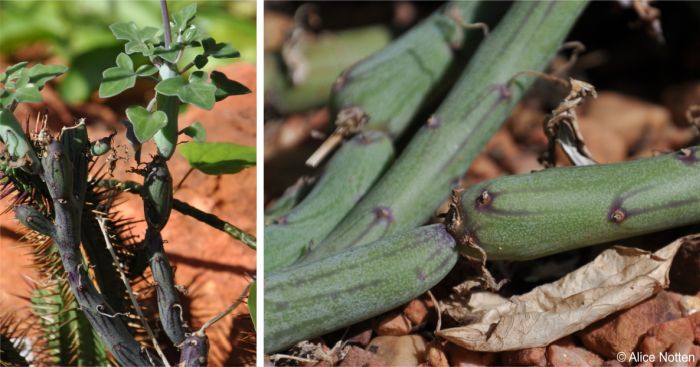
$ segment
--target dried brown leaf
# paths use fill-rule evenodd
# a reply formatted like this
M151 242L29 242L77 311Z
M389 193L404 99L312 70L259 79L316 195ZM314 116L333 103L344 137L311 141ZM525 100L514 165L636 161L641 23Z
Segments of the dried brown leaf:
M545 346L556 340L573 333L617 311L633 306L669 285L668 274L674 256L683 243L700 237L698 234L679 239L654 253L633 248L617 247L606 250L590 263L570 273L558 281L540 286L523 295L515 296L498 304L493 304L494 297L473 297L463 307L471 312L477 321L469 325L443 330L436 334L468 350L495 352ZM490 305L479 305L479 300L489 300ZM447 306L454 310L455 304ZM463 319L468 319L467 315L461 315Z

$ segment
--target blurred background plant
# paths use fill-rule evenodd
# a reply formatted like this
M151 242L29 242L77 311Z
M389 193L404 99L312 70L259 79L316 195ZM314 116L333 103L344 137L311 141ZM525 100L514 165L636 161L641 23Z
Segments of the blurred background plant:
M123 48L123 43L114 38L107 25L118 22L133 21L141 26L161 27L158 2L147 1L4 1L0 5L0 55L8 65L23 60L43 60L56 59L71 68L57 88L61 96L67 103L77 103L85 101L96 91L102 79L102 71L113 65L114 59ZM225 40L235 45L240 52L244 61L255 62L255 2L199 1L197 19L201 28L215 39ZM225 60L213 60L204 68L209 71L230 62ZM175 12L191 2L173 2L171 11ZM185 54L186 60L194 56Z

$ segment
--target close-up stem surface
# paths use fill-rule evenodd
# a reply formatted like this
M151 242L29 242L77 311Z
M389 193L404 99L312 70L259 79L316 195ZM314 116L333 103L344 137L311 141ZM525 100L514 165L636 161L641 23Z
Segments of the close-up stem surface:
M525 70L543 70L561 45L573 24L585 6L585 1L563 2L517 2L512 6L496 28L483 42L448 97L415 136L388 171L360 202L324 241L313 247L305 261L321 258L350 247L358 246L420 225L426 221L445 198L475 157L498 128L534 80L531 76L515 76ZM378 208L382 208L389 214L380 218L376 214Z

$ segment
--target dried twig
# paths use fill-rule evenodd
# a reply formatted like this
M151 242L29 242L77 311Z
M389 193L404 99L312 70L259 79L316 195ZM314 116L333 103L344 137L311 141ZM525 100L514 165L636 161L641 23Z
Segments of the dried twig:
M224 317L237 308L244 300L248 295L251 287L256 277L253 278L244 289L236 300L223 311L218 314L206 322L196 333L202 335L205 330Z
M130 299L141 321L144 328L151 339L152 342L155 349L162 359L165 366L170 367L166 357L160 347L153 331L150 327L133 292L130 284L124 273L121 263L120 263L109 238L109 235L105 223L106 219L97 215L98 223L103 235L106 246L110 253L114 261L120 275L121 279L125 286Z

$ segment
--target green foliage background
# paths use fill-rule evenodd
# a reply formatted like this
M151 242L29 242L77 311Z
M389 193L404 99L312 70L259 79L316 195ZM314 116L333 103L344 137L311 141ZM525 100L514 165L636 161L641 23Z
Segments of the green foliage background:
M123 49L123 41L116 40L107 26L116 22L133 21L142 27L151 26L162 29L158 1L129 1L107 0L48 1L38 0L4 1L0 3L0 56L10 64L20 60L13 60L13 54L25 47L39 43L47 44L49 53L58 57L57 61L71 67L58 85L59 92L67 103L78 103L87 100L98 87L102 79L102 71L114 65L114 59ZM255 62L256 54L255 1L195 1L197 5L197 24L207 33L218 41L231 44L242 53L239 61ZM170 14L192 3L191 1L169 1ZM204 70L209 70L232 61L211 59ZM184 54L185 60L195 56L194 50L192 55Z

